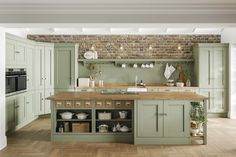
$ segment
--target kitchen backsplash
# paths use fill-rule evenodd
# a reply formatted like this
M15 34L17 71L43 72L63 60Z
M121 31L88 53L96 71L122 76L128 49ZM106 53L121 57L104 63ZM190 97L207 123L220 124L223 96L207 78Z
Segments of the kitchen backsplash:
M28 35L28 39L42 42L63 43L79 43L79 58L84 58L83 55L86 51L90 50L93 45L98 54L98 58L102 59L119 58L141 59L154 58L163 58L170 59L179 58L183 59L192 58L192 45L196 43L220 43L221 35Z

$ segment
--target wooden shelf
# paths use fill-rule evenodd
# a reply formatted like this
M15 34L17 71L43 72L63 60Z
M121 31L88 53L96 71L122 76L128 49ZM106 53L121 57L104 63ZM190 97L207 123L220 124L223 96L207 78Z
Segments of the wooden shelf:
M161 62L194 62L194 59L78 59L78 62L83 64L83 65L92 63L95 64L114 64L116 65L124 63L128 63L132 64L137 63L135 64L148 63L153 63L153 64Z
M86 121L84 122L88 121L92 121L92 119L82 119L84 120L77 119L67 119L69 120L63 119L58 119L55 121L63 121L61 122L66 121L73 121L71 122L78 121Z

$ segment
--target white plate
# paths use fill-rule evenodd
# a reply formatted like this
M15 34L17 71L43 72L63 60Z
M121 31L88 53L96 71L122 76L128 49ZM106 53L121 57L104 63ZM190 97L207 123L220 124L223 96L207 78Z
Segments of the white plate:
M94 53L92 51L88 51L84 53L85 60L86 59L93 59L94 57Z

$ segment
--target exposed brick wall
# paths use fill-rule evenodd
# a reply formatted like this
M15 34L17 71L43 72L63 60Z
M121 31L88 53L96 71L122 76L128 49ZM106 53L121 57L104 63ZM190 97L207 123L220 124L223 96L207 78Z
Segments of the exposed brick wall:
M93 44L95 49L98 53L98 58L137 58L135 59L142 58L192 58L192 45L195 43L220 43L220 35L28 35L28 39L44 42L61 43L79 43L79 48L80 58L83 58L83 54L90 49ZM152 51L148 49L149 45L153 46L152 47ZM181 45L181 50L178 50L178 45ZM123 50L119 49L122 44L123 46Z

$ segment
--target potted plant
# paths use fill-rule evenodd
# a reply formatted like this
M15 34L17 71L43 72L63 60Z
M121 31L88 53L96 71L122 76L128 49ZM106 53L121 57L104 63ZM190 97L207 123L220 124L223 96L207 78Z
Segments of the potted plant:
M206 120L205 112L206 112L204 109L203 105L198 102L191 102L190 119L191 117L192 122L191 127L192 125L192 132L193 136L196 136L196 134L200 134L201 136L202 132L202 126L203 124ZM195 123L196 125L193 124Z

